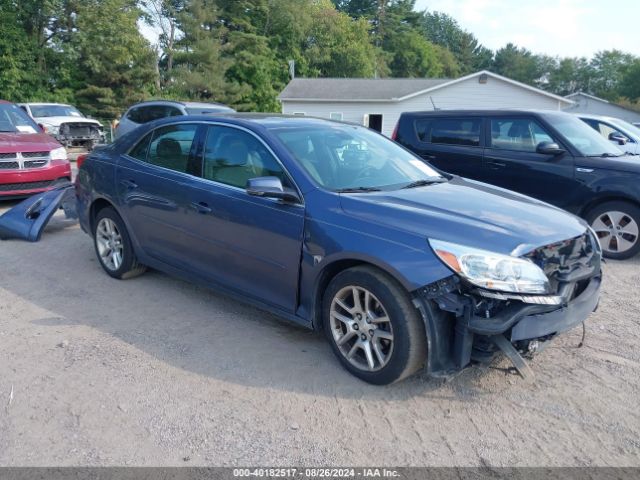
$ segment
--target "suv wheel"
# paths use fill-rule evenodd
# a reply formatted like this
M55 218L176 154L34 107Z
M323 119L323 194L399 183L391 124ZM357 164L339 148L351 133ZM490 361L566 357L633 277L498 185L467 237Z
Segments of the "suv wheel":
M426 337L424 325L419 313L412 303L408 293L392 278L372 267L356 267L340 273L331 281L323 298L323 326L334 353L349 372L369 383L383 385L393 383L409 376L421 368L426 360Z
M106 273L115 278L120 279L132 278L145 272L147 267L138 263L127 231L123 221L115 210L109 206L99 211L94 223L95 227L94 234L94 242L96 253L101 264Z
M620 260L629 258L637 254L640 250L640 208L630 203L622 201L611 201L599 205L589 212L586 219L598 236L605 257Z

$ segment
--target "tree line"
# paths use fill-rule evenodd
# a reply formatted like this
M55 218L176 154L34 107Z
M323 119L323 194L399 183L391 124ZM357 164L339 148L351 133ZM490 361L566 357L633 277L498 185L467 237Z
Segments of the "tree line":
M619 50L599 51L591 58L562 58L536 54L510 43L493 52L446 14L433 11L415 11L415 0L0 0L0 97L12 101L56 101L72 103L91 115L112 119L134 102L153 97L223 102L243 111L280 111L276 97L290 79L290 66L293 62L297 77L457 77L483 69L562 95L580 91L636 107L640 98L640 58ZM140 31L145 28L159 32L158 43L152 45Z

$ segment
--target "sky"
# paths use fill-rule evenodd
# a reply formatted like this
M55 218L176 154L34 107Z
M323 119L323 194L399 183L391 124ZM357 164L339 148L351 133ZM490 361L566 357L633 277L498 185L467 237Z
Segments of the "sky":
M455 18L462 27L475 35L484 46L495 50L510 42L536 53L557 56L584 56L590 58L596 51L616 48L640 56L640 0L525 0L416 0L416 10L442 11Z

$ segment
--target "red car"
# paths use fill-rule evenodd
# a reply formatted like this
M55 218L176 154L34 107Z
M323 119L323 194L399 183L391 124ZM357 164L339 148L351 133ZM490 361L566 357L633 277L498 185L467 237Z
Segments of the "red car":
M51 137L42 132L39 126L22 110L15 104L0 100L0 199L7 198L24 197L47 190L59 180L71 180L71 169L65 149Z

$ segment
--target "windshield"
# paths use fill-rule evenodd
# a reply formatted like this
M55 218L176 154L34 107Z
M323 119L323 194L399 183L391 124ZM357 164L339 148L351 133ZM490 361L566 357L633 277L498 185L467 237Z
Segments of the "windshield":
M545 119L579 151L583 156L622 156L624 153L592 128L577 117L566 114L546 114Z
M284 128L273 128L274 132L301 165L321 186L334 191L377 189L388 190L402 188L420 181L440 181L445 179L420 159L388 139L363 127L344 125L315 125L311 126Z
M51 105L31 105L29 106L31 110L33 117L37 118L42 117L67 116L82 117L84 116L75 108L71 106L63 105L49 104Z
M4 104L0 103L0 132L25 133L31 134L39 132L39 126L20 108L14 104Z

